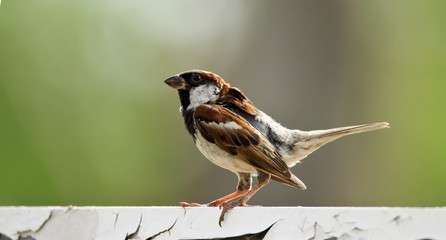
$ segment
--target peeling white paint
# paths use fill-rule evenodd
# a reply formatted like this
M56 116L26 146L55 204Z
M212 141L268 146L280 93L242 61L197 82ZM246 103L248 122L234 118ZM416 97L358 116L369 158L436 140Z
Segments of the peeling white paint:
M41 228L43 224L45 224L51 215L51 208L41 208L19 207L0 207L0 233L7 236L12 239L17 239L20 233L35 232Z
M369 207L359 208L335 207L239 207L228 212L221 227L217 224L221 209L214 207L210 208L202 207L191 208L173 207L76 207L72 208L58 207L0 207L0 233L12 239L29 236L37 240L68 239L91 239L106 240L145 239L196 239L225 238L259 233L265 235L264 239L346 239L446 239L446 208L401 208Z

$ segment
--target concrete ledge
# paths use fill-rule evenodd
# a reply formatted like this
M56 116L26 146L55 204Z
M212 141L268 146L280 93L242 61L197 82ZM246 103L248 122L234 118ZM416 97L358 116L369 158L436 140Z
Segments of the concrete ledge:
M18 239L25 240L81 240L96 239L100 240L155 239L298 239L446 239L446 208L398 208L376 207L239 207L228 212L221 228L217 223L221 211L217 208L147 207L0 207L0 240Z

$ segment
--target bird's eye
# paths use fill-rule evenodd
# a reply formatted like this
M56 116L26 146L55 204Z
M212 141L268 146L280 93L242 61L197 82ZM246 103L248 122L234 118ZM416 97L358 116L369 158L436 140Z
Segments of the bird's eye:
M202 80L202 76L199 74L196 74L192 75L192 81L197 82L201 81Z

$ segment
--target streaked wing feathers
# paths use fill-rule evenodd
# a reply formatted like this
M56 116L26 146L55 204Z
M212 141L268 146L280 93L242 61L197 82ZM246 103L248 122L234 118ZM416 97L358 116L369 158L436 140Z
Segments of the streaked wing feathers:
M272 175L286 183L294 185L289 183L292 175L287 166L279 154L275 151L273 147L265 138L244 119L231 111L219 105L213 104L204 104L195 109L194 118L198 129L203 137L210 142L214 143L223 150L235 156L241 160L253 166L259 170Z
M243 111L249 114L254 116L254 115L258 114L259 111L257 109L253 104L242 92L242 91L237 88L233 87L231 87L226 91L228 91L225 97L222 101L223 102L227 102L232 104Z

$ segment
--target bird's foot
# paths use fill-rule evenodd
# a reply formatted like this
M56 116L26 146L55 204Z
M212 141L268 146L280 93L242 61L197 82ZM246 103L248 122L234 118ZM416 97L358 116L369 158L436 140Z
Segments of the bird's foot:
M226 202L222 202L219 198L218 200L216 200L207 204L207 206L212 207L220 207L221 209L222 205L226 204Z
M210 205L206 204L190 203L184 202L180 202L176 205L179 205L183 207L207 207Z
M238 206L249 206L247 205L246 205L245 201L242 201L242 199L239 199L239 200L231 202L225 202L220 205L220 208L223 208L219 220L219 224L221 228L221 224L224 220L224 217L227 212L232 209Z

